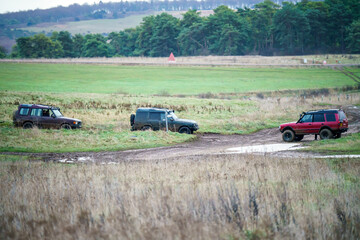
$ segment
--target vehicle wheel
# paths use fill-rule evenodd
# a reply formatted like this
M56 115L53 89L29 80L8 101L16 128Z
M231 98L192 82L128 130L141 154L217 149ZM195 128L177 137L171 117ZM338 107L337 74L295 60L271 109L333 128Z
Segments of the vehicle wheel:
M323 140L325 139L329 139L333 137L333 133L328 129L323 129L319 132L321 133L319 134L321 139Z
M341 138L342 134L343 133L337 133L335 136L335 138Z
M289 130L287 130L283 132L282 137L285 142L291 142L295 139L295 135L293 131Z
M180 133L183 134L181 133L191 134L191 130L187 127L182 127L179 129L179 133Z
M61 129L70 130L71 128L71 126L70 125L65 123L66 124L62 124L61 126Z
M297 141L301 141L304 137L304 135L295 135L295 136L294 140Z
M135 118L135 114L131 114L130 119L130 123L132 127L134 124Z
M144 126L140 129L143 131L147 131L151 130L151 127L149 126Z
M34 123L28 122L27 122L23 124L23 128L26 129L32 129L34 125L32 124Z

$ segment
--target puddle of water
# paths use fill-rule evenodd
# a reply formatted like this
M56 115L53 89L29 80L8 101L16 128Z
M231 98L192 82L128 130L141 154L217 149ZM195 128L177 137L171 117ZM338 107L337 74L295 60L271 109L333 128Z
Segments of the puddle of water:
M294 150L304 148L300 146L302 144L296 143L291 143L287 144L269 144L261 145L249 146L230 148L226 150L229 153L270 153L282 151Z

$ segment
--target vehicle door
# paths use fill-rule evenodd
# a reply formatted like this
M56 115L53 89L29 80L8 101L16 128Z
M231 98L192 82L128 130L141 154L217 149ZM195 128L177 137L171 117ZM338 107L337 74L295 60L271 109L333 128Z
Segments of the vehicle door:
M56 127L56 118L52 117L53 111L52 113L51 109L41 109L42 111L42 115L40 119L40 124L42 127L43 128L54 128L55 125Z
M307 134L311 132L312 125L313 119L313 114L305 114L299 121L296 125L296 129L294 129L296 134Z
M34 108L31 110L30 117L31 115L31 120L34 124L40 128L44 127L42 125L42 109L38 108Z
M319 133L319 132L321 128L321 127L325 125L325 118L324 113L318 113L314 114L313 118L313 122L311 126L311 128L309 133Z
M31 115L29 114L30 112L30 108L26 107L22 107L21 109L20 107L19 114L19 118L17 120L18 124L22 126L24 123L24 122L28 121L32 121Z
M161 116L161 112L149 112L149 124L151 125L152 129L156 131L156 130L160 130L163 122L164 122L165 125L165 121L162 121Z

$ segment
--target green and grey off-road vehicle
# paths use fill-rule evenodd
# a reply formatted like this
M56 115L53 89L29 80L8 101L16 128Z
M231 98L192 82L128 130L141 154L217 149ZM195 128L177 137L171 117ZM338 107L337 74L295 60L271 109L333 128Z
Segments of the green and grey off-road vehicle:
M149 130L151 129L155 131L158 130L166 130L167 127L171 131L175 132L191 134L195 131L199 129L199 127L196 121L184 119L180 119L175 115L174 110L163 109L157 108L137 108L136 114L132 114L130 118L130 123L132 127L131 130L135 131L136 130Z

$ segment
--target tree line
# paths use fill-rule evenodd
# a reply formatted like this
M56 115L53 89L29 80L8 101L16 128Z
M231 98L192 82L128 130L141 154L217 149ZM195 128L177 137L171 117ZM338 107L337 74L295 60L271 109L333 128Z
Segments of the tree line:
M200 1L194 0L151 0L149 1L137 1L131 2L125 1L104 3L100 1L98 4L82 4L84 5L75 4L65 7L60 6L53 8L42 10L40 9L0 14L0 27L16 25L24 26L25 25L29 26L40 23L45 22L75 21L104 18L112 18L114 19L124 17L129 12L160 11L185 11L189 9L207 10L211 10L221 5L226 5L234 9L246 6L251 7L263 0L204 0ZM280 4L283 0L277 0Z
M215 9L213 14L207 17L201 17L197 10L188 10L180 20L166 13L154 16L146 16L139 26L118 32L113 32L106 36L98 34L77 35L71 36L69 32L53 32L51 36L40 34L30 37L22 37L17 39L11 57L32 58L90 57L139 56L161 57L168 56L172 52L177 56L216 55L240 55L249 54L272 55L333 53L360 53L360 2L356 0L326 0L322 2L316 2L304 0L296 4L285 2L280 6L269 0L254 5L254 9L246 8L240 8L235 11L226 6L220 6Z

